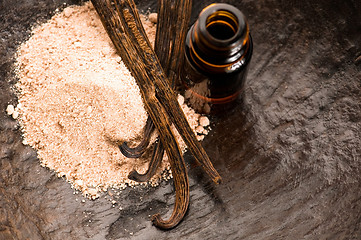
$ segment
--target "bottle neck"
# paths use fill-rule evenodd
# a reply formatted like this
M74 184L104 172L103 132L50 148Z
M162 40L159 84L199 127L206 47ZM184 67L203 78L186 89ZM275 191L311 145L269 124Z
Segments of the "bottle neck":
M222 4L212 4L206 8L201 12L199 17L188 33L186 44L186 53L188 60L192 62L200 70L205 72L214 73L230 72L234 69L233 65L240 62L250 48L249 28L245 16L236 8L227 4Z

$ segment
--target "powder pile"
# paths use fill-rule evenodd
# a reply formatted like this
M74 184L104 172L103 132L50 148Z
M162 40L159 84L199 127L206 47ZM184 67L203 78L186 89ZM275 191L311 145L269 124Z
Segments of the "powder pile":
M117 54L92 5L88 2L81 6L68 7L44 24L35 28L30 39L21 45L18 51L17 64L19 80L16 86L19 93L19 103L17 107L8 106L7 113L18 117L23 131L24 143L36 149L42 166L47 167L57 172L59 177L64 177L75 189L80 190L90 198L97 198L99 191L106 191L109 187L121 189L138 184L127 178L129 172L135 169L142 173L146 171L152 150L148 150L144 157L137 159L128 159L119 152L118 145L125 141L134 142L140 141L147 117L137 84ZM208 132L209 120L184 104L184 97L178 96L179 101L191 126L197 134L198 139L202 140ZM161 179L170 178L169 164L166 157L162 165L148 184L155 187ZM141 16L144 27L152 43L154 44L156 26L145 17ZM185 151L185 145L178 134L178 141L182 150Z

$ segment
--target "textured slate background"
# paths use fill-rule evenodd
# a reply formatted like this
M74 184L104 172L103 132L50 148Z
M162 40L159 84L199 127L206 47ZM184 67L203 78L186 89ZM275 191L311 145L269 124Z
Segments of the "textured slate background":
M268 0L224 1L238 6L249 19L255 48L244 97L235 111L222 118L214 119L213 132L204 140L204 146L224 180L222 185L214 186L192 160L191 156L187 155L191 187L191 201L189 210L183 222L175 229L165 232L152 227L148 217L157 212L167 215L171 213L174 196L171 182L163 183L157 189L126 189L117 197L112 190L95 201L83 200L82 196L74 193L68 184L49 170L40 167L36 154L30 147L23 146L18 123L7 116L5 110L9 103L16 105L16 97L11 87L16 81L13 71L14 54L18 45L29 37L32 25L36 22L44 22L53 15L55 9L81 2L69 0L64 1L54 0L1 0L0 8L0 239L248 239L361 239L361 133L361 2L357 0L283 1ZM155 9L155 1L138 1L142 10ZM193 17L211 1L198 1L194 5ZM108 199L116 199L118 203L114 208Z

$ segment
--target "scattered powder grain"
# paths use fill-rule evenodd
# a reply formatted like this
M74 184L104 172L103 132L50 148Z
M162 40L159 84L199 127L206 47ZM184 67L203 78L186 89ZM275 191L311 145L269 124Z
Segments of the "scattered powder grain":
M148 17L150 22L155 23L157 23L158 17L157 13L150 13Z
M80 190L90 198L97 198L99 191L106 191L109 187L122 189L129 185L133 186L138 184L126 178L133 168L143 173L147 169L152 149L148 151L143 158L135 159L124 158L117 146L125 141L136 142L140 140L147 117L136 82L117 54L100 21L92 5L88 2L81 6L68 7L44 24L35 28L30 39L19 47L17 62L19 80L16 86L19 93L19 104L16 108L10 104L7 109L7 113L15 118L19 117L25 143L36 149L42 166L55 170L59 177L65 177L75 189ZM184 104L184 98L179 95L179 100L190 124L201 140L208 132L207 127L210 123ZM165 156L162 166L148 184L155 187L163 177L170 179L169 164ZM145 17L141 16L146 32L154 45L156 26ZM178 138L182 151L186 149L178 134Z
M8 105L6 111L8 115L12 115L15 111L15 107L12 105Z

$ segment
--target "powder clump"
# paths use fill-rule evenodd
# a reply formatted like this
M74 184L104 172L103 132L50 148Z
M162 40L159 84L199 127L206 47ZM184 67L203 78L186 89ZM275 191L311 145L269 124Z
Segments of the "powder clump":
M129 172L135 169L140 172L146 172L152 150L147 151L145 156L137 159L128 159L119 152L118 145L125 141L136 142L140 140L147 117L138 87L135 80L122 62L105 31L91 3L87 2L83 5L68 7L44 24L35 28L30 39L21 45L18 51L17 64L19 80L16 86L19 93L19 104L16 108L9 105L7 111L9 115L19 114L25 143L36 149L42 166L55 170L59 177L65 177L75 189L80 190L90 198L97 198L99 191L105 191L110 187L122 189L129 185L133 186L139 184L127 178ZM191 126L201 140L207 132L200 115L184 104L184 98L179 95L179 101ZM166 157L161 166L148 184L155 187L162 178L169 179L171 175ZM145 17L141 16L143 24L152 44L154 44L156 26ZM186 147L177 133L181 149L185 151ZM202 132L197 132L197 127Z

